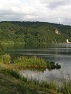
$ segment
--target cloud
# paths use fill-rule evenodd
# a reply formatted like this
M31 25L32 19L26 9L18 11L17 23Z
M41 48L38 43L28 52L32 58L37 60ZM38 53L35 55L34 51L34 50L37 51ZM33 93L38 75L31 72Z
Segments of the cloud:
M70 23L71 17L71 0L0 0L0 21L5 21L3 20L7 21L5 20L11 21L9 20L13 21L11 20L15 21L14 20L18 21L16 20L23 21L40 21L51 22L55 23L54 22L56 23L67 24L71 25L71 21Z
M57 7L68 5L70 4L71 6L71 0L67 1L69 0L40 0L41 2L42 3L47 4L48 7L52 9L56 8Z

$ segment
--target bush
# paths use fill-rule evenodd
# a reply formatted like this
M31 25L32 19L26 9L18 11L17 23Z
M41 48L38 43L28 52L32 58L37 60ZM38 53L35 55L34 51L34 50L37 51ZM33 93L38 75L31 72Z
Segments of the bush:
M62 67L57 63L56 65L56 69L60 69Z
M11 58L9 54L5 54L2 56L3 60L4 65L5 64L9 64L11 62Z
M56 69L54 68L59 69L62 67L57 63L56 65L55 62L51 61L52 62L47 62L47 68L50 69Z

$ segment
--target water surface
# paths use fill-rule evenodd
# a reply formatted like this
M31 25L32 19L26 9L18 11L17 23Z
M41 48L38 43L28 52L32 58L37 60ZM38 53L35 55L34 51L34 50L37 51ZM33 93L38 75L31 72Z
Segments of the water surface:
M66 78L68 74L71 76L71 44L61 44L63 43L55 45L55 47L54 48L50 48L36 49L19 49L7 50L11 53L15 52L14 53L16 54L28 56L37 56L42 58L46 60L47 61L55 61L53 62L57 63L61 65L61 69L57 70L56 69L52 70L45 69L44 71L30 70L29 69L25 70L21 70L20 73L21 74L29 79L35 79L41 81L41 80L48 81L54 81L52 80L61 81L62 80L62 76L63 74Z

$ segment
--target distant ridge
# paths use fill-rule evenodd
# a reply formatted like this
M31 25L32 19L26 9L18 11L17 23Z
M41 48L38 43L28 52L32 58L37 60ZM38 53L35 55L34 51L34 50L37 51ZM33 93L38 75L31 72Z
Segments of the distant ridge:
M38 22L40 21L33 22L27 21L29 22L25 21L27 22L23 21L3 21L1 22L0 23L0 42L13 42L15 43L20 42L24 44L24 47L29 48L44 47L46 47L50 44L58 43L62 43L66 42L66 40L67 38L70 42L71 40L71 26L60 24L51 23L45 22Z

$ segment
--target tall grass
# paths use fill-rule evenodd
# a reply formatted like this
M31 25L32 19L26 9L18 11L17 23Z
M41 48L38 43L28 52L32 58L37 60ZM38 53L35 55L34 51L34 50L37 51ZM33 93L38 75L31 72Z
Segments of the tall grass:
M19 94L23 94L24 91L24 94L60 94L58 93L57 92L56 87L56 83L55 83L41 82L33 80L27 80L27 78L25 78L20 75L19 74L17 71L10 69L0 69L0 73L1 75L3 72L4 76L5 77L5 76L8 78L6 78L6 82L9 80L8 85L10 82L11 81L11 82L10 86L12 83L12 82L16 83L14 82L16 81L12 81L12 78L15 78L17 83L12 85L14 86L10 88L12 88L16 85L16 88L19 90ZM5 80L5 78L4 78L3 79ZM1 80L0 82L2 83ZM6 85L7 83L4 84ZM10 76L10 80L9 78ZM17 82L17 80L18 80L18 81ZM7 92L7 91L6 90L6 92ZM20 93L21 92L23 93ZM8 92L8 94L9 94L9 93ZM11 94L11 93L10 92L10 94Z
M2 56L3 60L4 65L5 64L9 64L11 62L11 58L9 54L5 54Z
M6 68L4 69L5 68L1 68L0 71L0 73L3 73L7 75L10 75L16 78L16 79L20 79L21 77L21 76L18 72L17 70L14 70Z
M52 69L57 68L57 69L61 68L61 66L57 64L55 64L55 63L51 61L52 62L46 62L44 59L40 58L36 57L38 56L33 56L29 57L25 56L21 56L17 57L11 61L11 56L8 54L3 54L5 55L1 55L0 58L0 63L2 63L9 67L9 66L14 68L14 67L19 69L26 68L45 68ZM12 61L12 65L11 63Z
M9 54L3 54L5 55L0 55L0 63L9 64L11 62L11 58Z
M14 65L21 68L24 67L38 67L36 68L41 67L43 68L46 67L46 63L45 60L42 59L35 56L29 57L23 56L21 56L19 57L14 60Z
M71 80L69 79L67 79L63 78L63 81L61 85L57 85L59 84L55 82L49 82L51 83L45 82L41 82L33 80L27 80L27 78L21 76L18 72L18 71L6 68L0 68L0 74L2 74L2 72L5 76L6 74L8 78L6 80L9 78L8 76L10 76L10 77L9 82L11 80L13 82L11 78L13 77L14 78L17 80L18 80L17 86L16 86L19 90L21 92L25 92L25 94L27 94L28 91L28 94L71 94ZM24 93L20 93L18 94L22 94ZM5 81L5 78L4 79Z
M65 78L63 74L63 77L61 89L61 92L64 94L71 94L71 78L69 74L67 74L67 76Z

